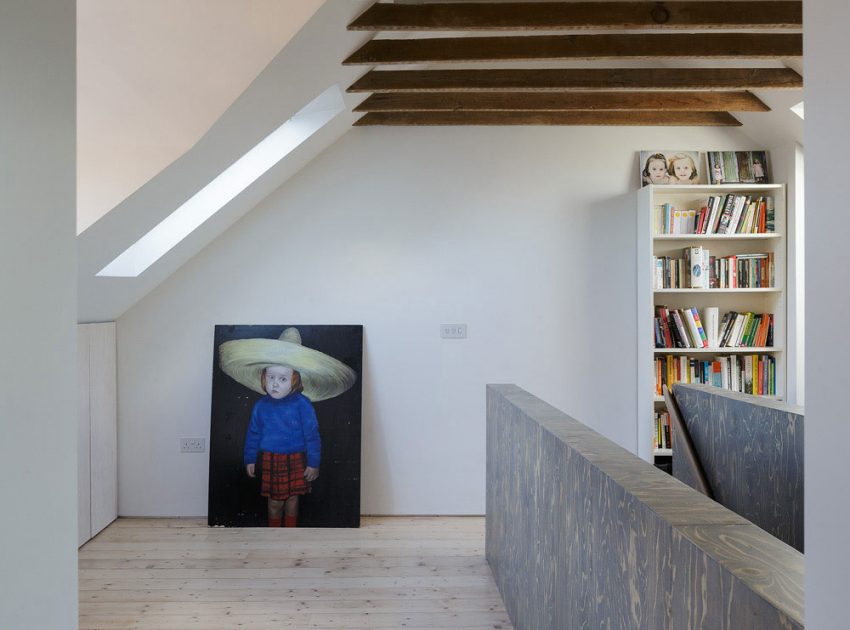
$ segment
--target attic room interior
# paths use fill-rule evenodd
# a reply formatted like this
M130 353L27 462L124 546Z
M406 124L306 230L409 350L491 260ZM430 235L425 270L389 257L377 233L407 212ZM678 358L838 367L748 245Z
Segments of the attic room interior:
M848 440L843 371L850 344L834 325L850 304L843 163L848 85L838 67L850 50L845 32L850 6L825 0L516 1L390 0L8 0L0 5L2 114L4 355L0 410L4 431L0 627L24 630L146 628L533 628L846 628L850 557L845 531L850 502L840 466Z

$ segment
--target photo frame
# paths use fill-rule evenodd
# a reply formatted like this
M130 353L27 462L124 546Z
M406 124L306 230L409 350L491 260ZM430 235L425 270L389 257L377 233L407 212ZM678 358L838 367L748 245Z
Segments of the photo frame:
M703 154L698 151L676 150L649 150L640 152L639 165L639 173L641 186L652 185L703 185L708 182Z
M759 151L713 151L707 153L710 184L771 183L767 151L761 150Z

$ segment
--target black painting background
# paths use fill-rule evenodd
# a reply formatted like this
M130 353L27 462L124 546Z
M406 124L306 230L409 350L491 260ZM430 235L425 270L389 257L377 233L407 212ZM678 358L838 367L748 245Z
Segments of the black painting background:
M248 477L242 462L244 441L254 403L262 396L236 382L220 370L218 348L225 341L250 338L278 338L284 329L293 326L299 330L304 346L326 353L351 367L358 374L355 384L340 396L313 404L317 415L321 440L320 477L312 483L312 492L300 498L298 527L359 527L360 511L361 396L362 352L362 326L356 325L217 325L215 329L211 420L208 525L213 526L251 527L267 525L267 499L259 495L259 478Z

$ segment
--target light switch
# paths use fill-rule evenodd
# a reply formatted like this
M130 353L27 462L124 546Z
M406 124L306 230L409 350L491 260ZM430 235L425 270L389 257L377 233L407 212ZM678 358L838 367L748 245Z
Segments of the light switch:
M467 324L441 324L441 337L447 339L461 339L467 337Z

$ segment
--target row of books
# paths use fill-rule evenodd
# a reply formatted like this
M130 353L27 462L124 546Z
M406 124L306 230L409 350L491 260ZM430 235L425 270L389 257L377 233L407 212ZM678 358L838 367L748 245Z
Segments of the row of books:
M774 316L770 313L760 313L728 311L724 316L722 321L718 321L719 308L715 307L704 307L702 317L696 307L669 310L666 306L658 305L654 322L655 348L713 348L736 347L772 347L774 342Z
M775 286L775 262L773 253L743 253L722 257L711 256L707 248L697 246L684 248L682 258L673 258L669 256L653 256L654 281L654 289L686 288L701 289L726 288L766 288Z
M761 196L728 194L724 196L710 196L705 204L698 209L685 209L677 208L668 202L655 206L655 218L654 233L658 235L667 234L746 234L775 232L775 213L773 196Z
M653 450L658 449L668 449L672 448L672 431L669 412L655 412L654 427Z
M694 357L666 355L655 357L656 377L656 394L661 395L663 386L671 387L675 382L705 384L733 391L756 395L776 395L776 360L772 355L745 355L720 356L708 361Z

